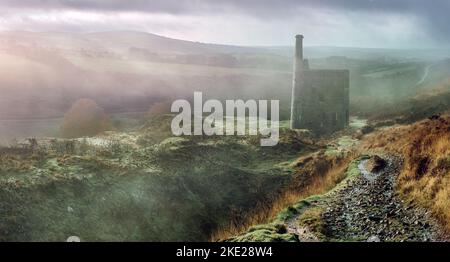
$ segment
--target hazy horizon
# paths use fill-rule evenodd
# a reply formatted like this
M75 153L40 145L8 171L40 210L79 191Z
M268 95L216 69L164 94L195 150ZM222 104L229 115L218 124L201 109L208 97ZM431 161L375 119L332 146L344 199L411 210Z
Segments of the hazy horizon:
M149 3L137 0L124 2L120 1L18 1L2 0L0 4L0 30L81 32L116 31L137 31L157 34L172 38L209 43L244 46L292 46L294 34L301 33L308 36L308 46L339 46L348 47L402 49L444 49L450 46L449 30L446 15L450 2L434 0L432 4L417 0L409 1L403 0L394 2L383 0L357 1L348 0L332 1L327 0L313 1L308 0L298 1L287 0L283 1L193 1L189 0L179 1L153 1Z
M170 39L190 42L202 44L213 45L221 45L235 47L263 48L294 48L295 39L295 35L292 36L292 43L283 45L272 45L256 44L252 45L236 44L230 44L214 42L203 42L196 39L188 39L178 38L151 32L128 30L116 30L94 31L75 32L69 31L43 31L21 30L0 30L0 34L3 33L25 33L48 34L90 34L113 33L126 33L147 34ZM324 45L318 44L316 45L312 44L304 43L304 47L309 48L340 48L347 49L345 48L354 49L390 50L395 51L395 50L404 51L410 51L421 50L425 51L442 50L450 50L450 46L448 47L403 47L405 48L397 47L372 47L362 46L340 45ZM308 41L308 36L305 36L305 42Z

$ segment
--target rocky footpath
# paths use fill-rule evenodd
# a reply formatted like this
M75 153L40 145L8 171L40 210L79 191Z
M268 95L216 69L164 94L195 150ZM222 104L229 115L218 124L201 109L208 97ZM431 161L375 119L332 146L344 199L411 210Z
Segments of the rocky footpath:
M288 231L298 236L299 241L368 241L372 242L387 241L438 241L443 240L438 226L426 210L406 203L397 197L394 190L395 181L402 163L400 158L393 156L373 156L359 161L358 168L361 174L350 179L342 186L326 195L315 203L310 209L320 210L319 214L314 218L305 221L315 221L314 226L304 222L301 214L287 223Z

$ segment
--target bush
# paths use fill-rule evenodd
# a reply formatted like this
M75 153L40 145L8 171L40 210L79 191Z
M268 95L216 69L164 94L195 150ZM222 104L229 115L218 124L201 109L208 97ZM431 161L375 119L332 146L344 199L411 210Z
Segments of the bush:
M89 99L80 99L73 104L71 108L65 116L63 124L61 128L61 135L66 138L76 138L86 136L93 136L107 130L111 127L110 120L108 116L103 109L96 104L93 100Z
M152 118L162 116L162 115L170 113L170 103L166 102L157 102L152 105L147 114L147 117Z

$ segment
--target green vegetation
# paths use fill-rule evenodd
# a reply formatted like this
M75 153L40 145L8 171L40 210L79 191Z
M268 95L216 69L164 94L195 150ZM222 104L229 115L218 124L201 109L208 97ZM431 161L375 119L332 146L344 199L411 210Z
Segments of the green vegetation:
M253 227L249 229L247 233L236 237L231 240L234 242L296 242L297 238L292 234L286 233L286 227L282 224L267 224Z
M309 146L302 143L301 133L282 130L280 145L273 148L261 148L258 140L248 137L170 137L170 117L164 116L148 120L140 130L127 133L107 132L92 138L37 140L37 146L26 143L1 149L0 160L0 209L3 215L0 231L0 241L63 241L71 235L78 235L82 240L95 241L177 241L182 240L191 241L208 240L213 232L220 228L227 227L230 222L238 224L243 222L250 211L264 203L268 205L294 178L294 172L289 163L296 156L309 150Z
M324 232L325 231L322 219L323 208L318 206L316 206L306 210L299 216L298 220L299 226L307 227L310 231L314 232L316 236L320 239L325 239Z
M320 239L324 239L321 217L323 210L319 202L326 197L331 195L336 190L338 190L343 187L353 178L359 175L358 163L364 156L351 162L345 172L345 179L331 190L322 195L313 195L299 201L295 204L286 208L277 215L270 223L253 226L247 231L237 236L231 238L226 241L249 242L255 241L255 239L261 239L267 242L292 241L298 241L297 237L292 232L288 232L287 229L290 220L297 216L300 218L299 222L302 226L306 226ZM283 227L286 230L278 230Z

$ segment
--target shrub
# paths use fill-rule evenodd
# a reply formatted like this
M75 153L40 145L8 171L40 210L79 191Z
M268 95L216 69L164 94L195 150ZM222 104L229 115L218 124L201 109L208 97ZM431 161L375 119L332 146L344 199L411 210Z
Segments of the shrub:
M152 105L147 114L147 117L152 118L160 116L166 114L170 113L170 104L167 102L157 102Z
M109 117L102 108L97 105L93 100L89 99L80 99L74 103L69 111L65 114L64 122L61 128L61 135L66 138L74 138L86 136L93 136L98 134L106 130L111 126Z

